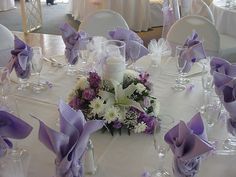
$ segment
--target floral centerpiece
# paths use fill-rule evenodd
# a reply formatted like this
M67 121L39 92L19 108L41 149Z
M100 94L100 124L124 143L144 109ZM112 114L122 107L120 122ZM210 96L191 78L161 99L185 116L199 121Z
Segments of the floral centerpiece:
M85 115L86 119L101 119L105 120L106 124L106 128L108 128L112 135L116 128L120 133L122 128L126 128L129 134L133 131L133 132L138 133L143 133L152 134L156 125L158 121L157 116L159 112L159 105L155 97L151 97L151 89L152 85L149 81L149 74L145 72L143 73L138 73L134 71L130 70L125 70L123 82L119 84L114 81L107 80L103 80L96 72L90 72L87 77L81 77L78 81L75 88L70 94L68 99L70 106L76 110L80 109Z

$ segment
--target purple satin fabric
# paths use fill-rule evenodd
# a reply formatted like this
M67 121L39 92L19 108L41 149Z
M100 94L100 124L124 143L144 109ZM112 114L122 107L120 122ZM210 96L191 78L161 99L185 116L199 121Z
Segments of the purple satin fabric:
M13 67L8 69L10 70L11 72L14 67L16 72L16 73L18 77L22 79L29 78L31 72L30 61L32 60L33 54L33 49L27 45L21 40L16 36L15 35L14 46L14 50L11 51L12 57L13 55L14 64L10 67Z
M186 49L182 51L180 56L183 61L183 63L186 62L185 68L183 70L184 73L186 73L190 71L193 64L193 63L197 62L202 59L206 58L206 56L204 48L202 43L198 38L198 34L194 31L193 30L192 36L188 37L183 46L187 48Z
M84 40L82 39L87 39L88 37L87 33L83 32L84 31L78 32L72 27L69 24L65 23L59 27L61 31L63 40L65 44L65 53L66 59L67 59L69 64L73 65L77 63L78 59L78 52L80 43Z
M175 16L173 10L169 5L169 0L164 0L163 5L162 12L163 10L163 23L162 38L166 38L168 32L171 27L176 21Z
M148 54L149 53L147 48L143 46L143 40L134 32L130 30L122 28L116 28L115 30L109 31L108 36L109 34L110 39L124 41L126 45L126 59L130 59L132 57L131 53L132 51L133 45L139 45L140 49L140 52L138 56L137 55L137 59L138 59Z
M194 176L198 171L199 166L200 158L204 153L208 152L213 149L212 147L207 141L204 129L204 126L200 113L197 113L186 125L186 123L182 121L174 127L167 132L164 138L165 140L169 145L174 155L173 172L176 177L187 177L190 175Z
M56 173L57 177L84 177L83 169L83 165L81 161L87 145L90 135L94 132L102 128L103 126L103 121L98 120L86 121L81 111L77 111L73 110L70 106L65 103L61 101L59 105L60 119L60 132L57 132L47 126L41 121L39 120L40 124L39 135L39 140L50 150L56 154L56 158L55 162L56 166Z
M7 138L16 139L23 139L27 137L31 132L33 128L28 124L19 118L11 114L6 111L0 110L0 157L4 154L7 148L12 148L12 145L11 141Z

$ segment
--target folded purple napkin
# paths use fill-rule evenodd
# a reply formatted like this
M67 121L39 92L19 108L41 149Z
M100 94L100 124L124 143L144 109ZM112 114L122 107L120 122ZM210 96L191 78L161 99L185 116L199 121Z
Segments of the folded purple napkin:
M60 132L57 132L47 126L41 121L39 120L40 124L39 133L39 140L50 150L55 153L56 157L55 163L56 167L56 177L83 177L84 172L83 171L82 157L86 149L89 138L92 133L103 127L103 121L97 120L86 121L83 114L80 110L76 111L68 105L62 101L59 103L60 121Z
M230 117L227 120L227 128L230 133L235 136L236 136L236 79L234 79L232 80L223 86L222 91L222 102L225 108L228 112Z
M19 118L9 113L4 109L0 108L0 157L4 155L7 149L8 148L12 148L12 142L7 138L18 139L23 139L27 137L30 133L32 131L32 127L28 124Z
M205 131L204 130L204 126L200 113L197 113L190 121L188 124L182 121L174 127L167 132L164 138L165 140L169 145L174 155L173 172L176 177L192 177L198 172L201 159L201 157L204 153L208 152L213 149L211 145L206 141Z
M186 61L186 64L183 70L184 74L185 73L189 72L193 64L201 59L207 58L206 57L206 56L204 48L202 43L198 38L198 34L194 31L193 30L192 36L188 37L183 46L183 47L187 47L181 52L180 56L184 64Z
M19 78L24 79L29 77L30 75L30 61L32 60L33 52L32 48L27 45L21 40L16 36L15 35L14 46L14 50L11 51L12 57L14 57L10 61L8 67L9 65L9 69L11 72L14 67L16 72L16 73Z
M133 55L131 54L132 52L133 45L139 45L140 49L140 51L139 56L137 56L137 60L138 59L148 54L149 53L147 48L143 46L143 40L134 32L130 30L122 28L116 28L115 30L109 31L109 33L108 34L111 39L116 40L124 41L126 44L126 58L127 60L131 58L131 60ZM132 59L136 59L136 58L134 58Z
M221 58L215 57L211 59L210 65L211 69L211 73L213 76L214 80L213 80L215 87L216 94L220 96L221 94L222 96L222 90L223 86L227 84L233 80L236 75L236 64L232 64L226 60Z
M65 55L67 59L69 64L73 65L77 63L78 59L78 56L79 44L82 40L88 38L87 33L86 33L82 31L78 32L72 27L69 24L65 23L59 27L61 31L63 40L65 44Z

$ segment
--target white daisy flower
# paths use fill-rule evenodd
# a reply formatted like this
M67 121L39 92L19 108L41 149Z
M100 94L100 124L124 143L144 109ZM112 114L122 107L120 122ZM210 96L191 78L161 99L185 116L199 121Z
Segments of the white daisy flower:
M112 123L110 122L117 120L115 119L119 118L120 113L119 115L119 109L113 106L109 108L106 112L104 116L104 118L107 122L108 123Z
M159 115L160 111L160 104L156 99L156 102L155 100L153 104L152 102L154 116L158 117L157 116Z
M140 94L142 94L142 92L146 90L146 88L143 84L139 83L136 85L137 92Z
M88 82L86 77L81 77L78 81L76 86L75 89L78 90L78 89L83 90L89 87L89 82Z
M139 74L139 73L133 70L126 70L125 73L125 77L134 78L138 78Z
M98 114L97 115L102 113L103 112L105 107L103 103L104 103L104 100L103 100L99 98L94 98L96 99L93 99L90 103L89 107L93 109L92 110L91 113L94 115Z
M146 123L142 122L140 124L139 122L136 126L135 124L134 131L136 133L141 133L145 131L147 127Z

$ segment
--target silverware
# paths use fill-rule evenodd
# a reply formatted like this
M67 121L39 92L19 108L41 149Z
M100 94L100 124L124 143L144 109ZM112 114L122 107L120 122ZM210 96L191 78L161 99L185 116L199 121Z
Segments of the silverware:
M52 64L51 65L51 66L61 68L65 66L65 65L62 64L56 61L55 59L43 57L44 60Z

